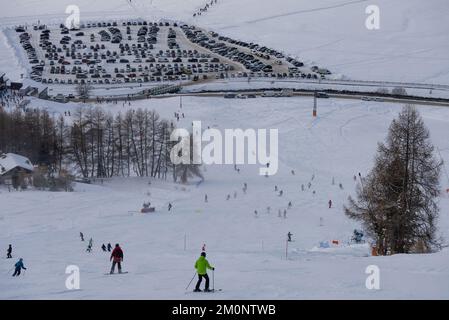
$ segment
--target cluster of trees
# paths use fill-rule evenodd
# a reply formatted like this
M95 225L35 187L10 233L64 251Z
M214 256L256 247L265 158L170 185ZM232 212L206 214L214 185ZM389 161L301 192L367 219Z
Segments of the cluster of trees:
M20 154L26 156L34 163L51 167L55 169L58 163L61 163L64 150L62 149L63 144L54 119L47 112L37 109L32 112L24 112L19 109L11 112L7 112L0 107L0 152L6 153L8 152Z
M406 106L400 113L398 118L392 122L385 143L379 143L374 167L358 186L357 191L357 199L349 198L349 203L345 210L348 216L361 222L370 237L375 240L378 253L382 255L390 254L416 252L428 252L439 247L440 241L436 234L436 225L439 209L436 201L440 191L439 178L442 162L434 158L434 148L430 140L429 133L416 109L411 106Z
M176 166L171 162L170 153L177 141L170 141L170 136L175 127L168 121L160 118L158 112L140 109L127 111L114 116L99 107L80 107L72 114L71 123L67 123L64 117L52 118L46 111L38 110L30 112L24 112L17 110L11 113L0 110L0 151L5 152L13 152L27 156L35 164L44 165L49 168L49 174L57 174L66 169L76 170L76 174L85 177L106 178L116 176L142 176L166 179L170 174L176 182L179 177L184 184L191 175L202 177L198 166L181 164Z

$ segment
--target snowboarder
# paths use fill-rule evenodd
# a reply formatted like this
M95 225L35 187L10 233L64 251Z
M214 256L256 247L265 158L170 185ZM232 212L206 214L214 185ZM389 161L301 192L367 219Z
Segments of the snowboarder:
M112 248L112 245L109 243L108 242L107 248L108 252L111 252Z
M292 242L292 239L291 238L293 234L290 232L289 231L287 235L288 237L288 242Z
M328 204L329 206L329 210L332 206L332 200L329 200Z
M7 259L8 259L12 258L12 254L11 256L12 250L12 246L10 243L9 246L7 250Z
M123 252L118 243L117 243L110 257L110 261L112 261L113 262L111 267L110 274L113 274L115 269L115 265L119 266L118 267L118 273L122 273L121 268L121 263L123 260Z
M23 260L21 257L18 262L15 265L15 270L13 276L12 274L13 278L15 276L19 276L21 274L21 270L23 269L26 270L25 266L24 268Z
M209 285L209 278L207 273L207 269L215 270L215 268L211 266L206 258L206 253L202 251L201 255L196 262L194 266L197 272L198 276L198 281L194 290L194 292L201 292L200 287L203 278L206 280L204 293L205 292L210 292Z
M102 247L101 247L104 252L108 251L107 250L106 246L104 245L106 244L102 244Z
M81 241L84 241L84 236L82 232L80 232L80 235Z

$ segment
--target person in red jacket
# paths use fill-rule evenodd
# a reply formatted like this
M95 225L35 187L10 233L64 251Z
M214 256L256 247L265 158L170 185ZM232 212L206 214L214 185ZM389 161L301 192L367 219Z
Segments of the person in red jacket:
M110 274L113 274L115 269L115 265L119 266L118 267L118 272L121 273L122 273L121 268L121 263L123 260L123 252L119 245L120 244L116 244L114 249L112 252L110 259L113 263L111 269Z

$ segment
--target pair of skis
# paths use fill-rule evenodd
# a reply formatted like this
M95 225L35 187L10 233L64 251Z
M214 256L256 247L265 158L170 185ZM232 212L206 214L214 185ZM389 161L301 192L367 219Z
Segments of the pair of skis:
M117 275L124 274L128 274L128 272L122 272L120 273L105 273L105 275Z

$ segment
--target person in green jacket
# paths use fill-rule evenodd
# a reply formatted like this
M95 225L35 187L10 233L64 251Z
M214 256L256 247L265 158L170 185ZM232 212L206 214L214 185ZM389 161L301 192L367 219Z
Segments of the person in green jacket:
M205 286L205 292L210 292L209 285L209 278L207 273L207 269L215 270L215 268L211 266L206 258L206 253L202 252L200 257L198 259L195 264L195 269L197 270L198 276L198 281L195 288L194 292L201 292L200 287L203 277L206 281Z

